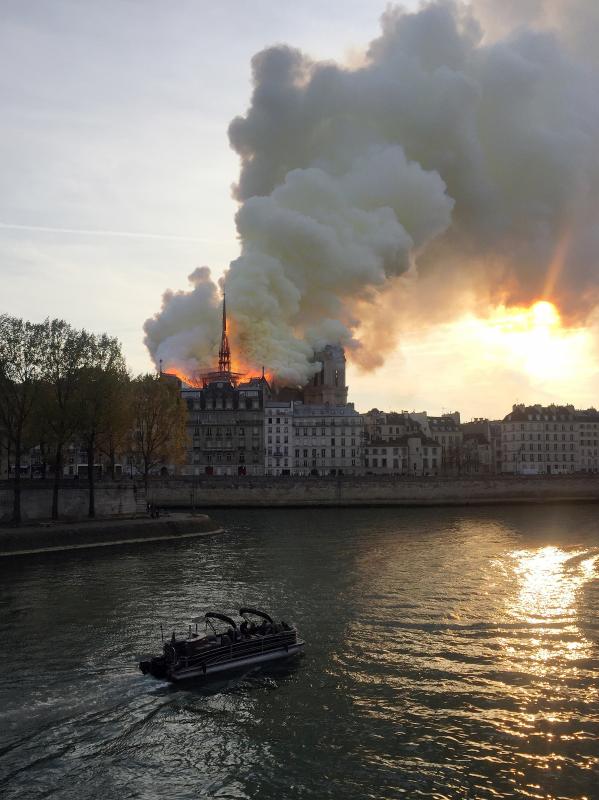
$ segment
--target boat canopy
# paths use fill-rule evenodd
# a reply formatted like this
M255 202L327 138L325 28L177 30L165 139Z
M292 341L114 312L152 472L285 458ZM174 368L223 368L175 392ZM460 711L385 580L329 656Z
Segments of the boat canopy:
M237 625L235 621L230 617L226 615L216 612L209 612L205 614L204 619L207 621L212 618L217 619L226 623L230 625L233 629L237 630Z
M273 624L273 619L267 613L260 610L249 607L242 607L239 612L242 617L247 614L251 614L260 617L265 620L271 624Z

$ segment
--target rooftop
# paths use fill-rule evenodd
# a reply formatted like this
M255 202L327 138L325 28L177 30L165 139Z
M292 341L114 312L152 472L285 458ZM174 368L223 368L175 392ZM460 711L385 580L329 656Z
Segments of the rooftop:
M580 421L590 421L599 422L599 412L594 408L590 408L585 410L577 409L572 405L552 405L544 407L540 405L525 406L524 404L518 404L513 406L512 412L504 417L503 422L553 421L561 421L565 422Z

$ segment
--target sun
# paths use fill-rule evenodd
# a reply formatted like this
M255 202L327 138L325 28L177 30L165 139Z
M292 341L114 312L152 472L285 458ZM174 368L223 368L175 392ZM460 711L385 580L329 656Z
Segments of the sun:
M530 313L533 323L536 328L548 328L560 325L560 316L555 305L548 301L538 301L530 307Z
M538 300L527 307L521 306L514 307L500 306L492 310L486 319L472 317L469 321L470 335L474 334L483 350L486 359L526 374L535 381L542 382L575 378L583 367L588 353L588 334L586 329L563 327L558 307L548 300Z

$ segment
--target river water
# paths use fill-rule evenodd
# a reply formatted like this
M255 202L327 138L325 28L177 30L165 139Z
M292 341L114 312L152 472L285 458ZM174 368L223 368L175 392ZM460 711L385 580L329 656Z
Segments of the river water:
M106 798L261 798L599 798L599 517L592 505L475 509L350 509L214 512L228 532L213 538L23 558L0 563L0 634L4 652L0 665L0 795L4 798ZM160 648L159 623L167 629L209 609L232 611L242 603L263 607L297 624L306 642L306 656L284 670L246 674L221 687L176 689L137 672L136 656Z

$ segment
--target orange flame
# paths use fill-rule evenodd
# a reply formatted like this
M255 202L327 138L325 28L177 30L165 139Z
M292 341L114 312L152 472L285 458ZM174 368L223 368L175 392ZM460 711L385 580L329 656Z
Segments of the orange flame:
M204 375L217 374L217 368L199 370L191 372L180 366L175 364L169 363L163 370L163 375L174 375L185 384L193 388L202 388L204 384ZM262 370L257 370L250 367L242 366L237 360L232 366L232 375L236 377L239 381L246 381L252 378L258 378L262 376ZM264 378L272 385L274 375L271 371L264 370Z

